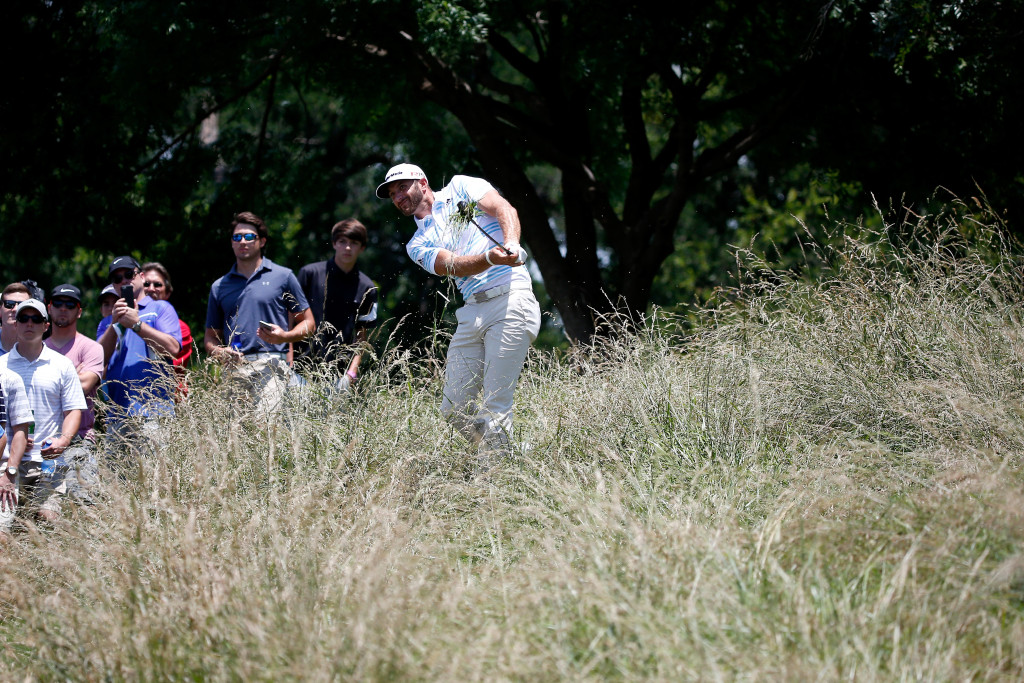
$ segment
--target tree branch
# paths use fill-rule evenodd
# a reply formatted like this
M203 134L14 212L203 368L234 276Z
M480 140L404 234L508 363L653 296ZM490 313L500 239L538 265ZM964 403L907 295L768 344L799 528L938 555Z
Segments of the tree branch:
M274 62L254 80L233 96L204 111L193 122L149 159L133 170L133 174L138 174L147 170L156 163L170 150L177 146L194 132L209 116L222 110L245 97L258 88L277 67L276 60L280 57L273 55Z

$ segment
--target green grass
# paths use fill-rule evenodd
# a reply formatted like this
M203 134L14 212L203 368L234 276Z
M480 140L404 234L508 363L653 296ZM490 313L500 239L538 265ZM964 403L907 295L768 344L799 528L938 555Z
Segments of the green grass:
M519 387L516 418L518 443L530 444L479 484L464 446L439 417L440 347L424 358L389 347L341 411L316 394L270 426L227 400L212 376L199 373L162 450L127 481L107 478L101 505L74 509L55 527L17 533L0 557L7 588L0 600L0 678L52 680L630 679L685 680L1018 680L1024 677L1024 414L1023 261L990 213L954 203L946 214L870 235L848 225L838 247L818 251L826 276L812 283L740 253L744 285L727 293L696 329L658 317L625 327L592 348L531 354Z

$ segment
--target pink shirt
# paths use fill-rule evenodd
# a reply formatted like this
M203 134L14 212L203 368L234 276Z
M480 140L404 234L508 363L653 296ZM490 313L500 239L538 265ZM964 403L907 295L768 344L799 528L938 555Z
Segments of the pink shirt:
M102 346L97 342L80 333L76 333L75 339L61 347L57 347L54 343L52 337L43 341L48 347L66 357L72 362L77 372L88 371L94 373L102 380L104 373L104 354ZM78 432L79 437L90 439L94 438L93 429L95 418L93 403L96 392L95 388L86 395L87 409L82 412L80 428Z

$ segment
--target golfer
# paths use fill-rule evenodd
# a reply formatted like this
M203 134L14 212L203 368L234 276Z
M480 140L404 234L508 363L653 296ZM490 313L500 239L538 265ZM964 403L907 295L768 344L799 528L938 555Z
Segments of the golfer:
M415 218L416 230L406 247L409 256L431 274L453 277L466 303L456 312L458 324L449 346L441 412L477 448L478 467L485 472L496 456L511 453L510 441L514 391L529 348L540 328L540 312L524 262L525 253L519 245L521 229L516 209L485 180L456 174L448 185L434 193L420 167L402 163L390 169L376 192L378 198L389 199L402 214Z

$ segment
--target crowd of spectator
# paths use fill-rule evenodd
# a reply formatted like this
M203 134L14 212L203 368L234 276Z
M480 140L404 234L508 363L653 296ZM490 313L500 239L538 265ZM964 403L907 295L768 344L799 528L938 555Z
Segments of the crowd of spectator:
M92 505L101 461L116 470L116 448L98 452L95 401L100 391L105 399L104 428L109 445L130 441L144 448L158 441L161 424L188 395L188 365L195 356L192 332L169 301L174 289L167 267L125 255L113 259L107 267L108 281L97 301L102 318L92 338L78 329L85 305L80 287L70 282L55 286L47 296L34 281L13 282L3 288L0 344L0 540L8 536L19 514L30 514L45 522L58 518L65 503ZM267 418L280 409L287 387L302 383L295 376L295 365L312 368L324 363L339 369L336 389L348 392L356 380L367 331L377 324L377 289L356 263L367 242L366 228L356 220L342 221L330 234L336 257L306 266L302 286L292 271L263 256L269 234L263 220L246 211L235 216L228 233L235 263L211 286L203 344L208 357L224 366L223 376L235 396Z

